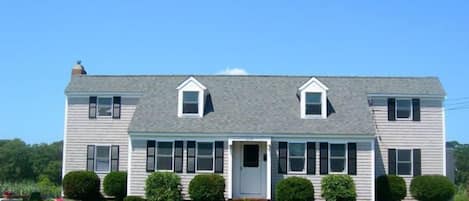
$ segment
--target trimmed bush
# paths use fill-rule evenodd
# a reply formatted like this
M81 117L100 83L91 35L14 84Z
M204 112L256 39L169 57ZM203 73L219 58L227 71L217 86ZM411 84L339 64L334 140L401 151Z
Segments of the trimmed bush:
M123 200L123 199L127 194L127 173L125 172L111 172L105 176L103 183L104 192L106 195L113 196L118 200Z
M407 193L405 180L401 177L394 175L384 175L379 177L378 176L376 183L376 190L378 201L400 201L404 199Z
M352 178L348 175L329 175L325 177L324 177L321 182L321 187L322 191L321 196L327 200L325 201L355 201L356 199L356 191L354 182Z
M123 201L144 201L146 200L141 197L137 196L128 196L126 197L125 197Z
M66 198L82 200L97 200L100 196L99 187L100 189L100 181L98 176L94 172L88 171L73 171L68 173L64 177L63 182L63 186L64 194Z
M418 176L413 178L411 182L410 189L412 196L416 199L420 201L447 201L451 199L454 195L456 190L454 185L452 183L447 177L439 175L426 175L422 176Z
M290 177L280 181L276 186L275 192L276 200L283 201L314 201L314 191L313 184L307 179L299 177Z
M174 173L168 172L156 172L149 175L146 181L145 192L146 197L148 201L178 201L182 200L181 190L180 177Z
M219 175L215 174L202 174L200 175L196 175L191 181L189 185L189 190L190 198L194 201L223 201L224 199L225 181L223 177Z

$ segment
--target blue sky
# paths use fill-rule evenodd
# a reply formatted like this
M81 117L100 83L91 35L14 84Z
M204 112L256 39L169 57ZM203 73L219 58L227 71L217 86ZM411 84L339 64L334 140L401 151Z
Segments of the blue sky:
M469 1L389 1L385 2L369 1L239 1L82 1L18 1L0 1L0 86L2 111L0 117L0 138L21 138L29 143L48 142L63 139L64 91L70 76L71 67L80 58L90 74L214 74L228 68L244 69L251 74L330 75L439 76L448 94L448 107L457 107L447 111L447 139L469 143L469 135L467 127L469 72Z

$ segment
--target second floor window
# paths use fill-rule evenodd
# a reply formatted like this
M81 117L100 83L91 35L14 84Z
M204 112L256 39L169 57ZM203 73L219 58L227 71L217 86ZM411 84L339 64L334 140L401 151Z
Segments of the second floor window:
M199 113L198 108L199 110L198 100L199 92L189 91L185 92L183 92L183 114L197 114Z
M396 102L396 115L397 119L410 119L411 117L412 108L412 104L410 99L397 99Z
M313 93L307 92L305 95L306 99L305 106L305 111L306 115L321 115L321 93Z
M112 116L112 98L110 97L99 97L98 100L97 109L98 116Z

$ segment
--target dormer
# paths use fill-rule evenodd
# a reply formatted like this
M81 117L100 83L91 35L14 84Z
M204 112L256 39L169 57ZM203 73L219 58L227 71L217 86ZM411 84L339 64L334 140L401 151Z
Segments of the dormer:
M182 83L176 88L178 91L178 111L177 113L178 117L194 117L203 118L204 110L206 91L207 88L193 77L190 77Z
M307 82L298 89L300 100L300 110L302 119L327 119L327 94L328 88L318 80L313 77Z

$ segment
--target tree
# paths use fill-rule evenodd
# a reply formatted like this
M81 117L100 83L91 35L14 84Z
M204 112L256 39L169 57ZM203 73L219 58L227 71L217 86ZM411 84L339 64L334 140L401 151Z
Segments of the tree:
M0 181L16 181L19 179L26 180L30 180L34 179L34 175L31 164L30 159L31 155L28 148L30 148L24 142L18 139L15 139L10 141L4 142L0 147Z
M454 150L454 154L456 162L456 171L455 176L456 184L466 184L469 180L469 145L467 144L456 144Z

